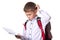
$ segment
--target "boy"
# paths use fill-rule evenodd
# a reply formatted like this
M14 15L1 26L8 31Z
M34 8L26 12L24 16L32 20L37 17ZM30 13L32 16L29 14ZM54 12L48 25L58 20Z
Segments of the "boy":
M22 40L51 40L52 36L51 36L50 30L52 29L50 28L50 22L48 21L50 18L46 19L45 16L44 17L39 17L37 15L38 8L35 3L31 2L26 3L25 7L24 7L24 11L26 15L28 17L28 20L25 22L25 24L24 24L24 28L26 28L24 29L24 35L22 36L21 35L15 35L17 38L21 38ZM44 14L43 14L44 15ZM46 36L45 36L46 35ZM48 37L49 36L49 37Z

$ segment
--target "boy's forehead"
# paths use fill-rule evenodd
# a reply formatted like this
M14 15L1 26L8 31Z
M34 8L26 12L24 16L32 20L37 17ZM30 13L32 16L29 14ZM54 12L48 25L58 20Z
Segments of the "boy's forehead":
M33 11L29 11L24 13L29 14L35 13Z

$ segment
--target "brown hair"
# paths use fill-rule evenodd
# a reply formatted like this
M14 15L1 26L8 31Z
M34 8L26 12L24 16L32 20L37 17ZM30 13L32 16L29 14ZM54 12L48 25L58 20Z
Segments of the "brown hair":
M34 11L37 9L36 4L32 2L27 2L24 7L24 10L25 12Z

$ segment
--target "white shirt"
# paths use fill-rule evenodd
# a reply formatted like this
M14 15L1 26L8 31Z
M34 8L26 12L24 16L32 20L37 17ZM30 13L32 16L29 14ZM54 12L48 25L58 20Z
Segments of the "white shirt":
M29 38L31 39L29 40L40 40L41 38L41 31L37 23L37 17L35 17L31 22L30 19L27 23L26 28L27 26L26 33L26 37Z
M42 40L42 36L41 31L38 25L37 20L37 16L32 20L30 21L29 19L26 25L26 28L25 33L24 33L26 38L30 38L27 40ZM42 14L41 19L42 24L44 32L45 32L45 27L48 22L49 22L50 16L46 17L44 17L48 15L42 16L45 14Z

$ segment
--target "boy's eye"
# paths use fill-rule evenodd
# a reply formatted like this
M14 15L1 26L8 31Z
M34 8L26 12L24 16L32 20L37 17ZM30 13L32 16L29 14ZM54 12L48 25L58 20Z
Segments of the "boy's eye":
M27 14L30 15L32 14Z

